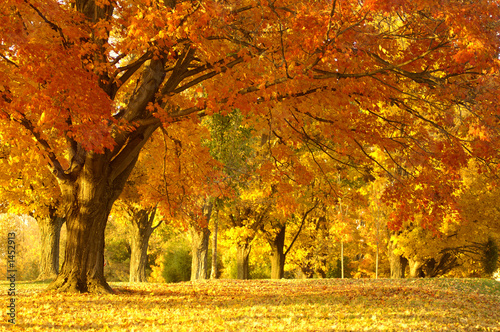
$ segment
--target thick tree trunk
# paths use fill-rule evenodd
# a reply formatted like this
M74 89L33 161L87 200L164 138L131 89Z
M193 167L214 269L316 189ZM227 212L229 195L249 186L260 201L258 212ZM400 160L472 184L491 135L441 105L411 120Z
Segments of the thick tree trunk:
M209 241L210 231L207 227L203 228L196 226L191 226L192 246L192 259L191 280L201 280L207 278L208 270L208 255Z
M422 270L422 266L425 264L422 262L417 260L409 259L408 258L409 270L409 274L410 278L419 278L424 277L423 271Z
M67 292L113 293L112 289L107 283L104 276L104 261L105 229L110 211L113 204L123 189L126 180L135 165L136 157L121 169L110 167L109 155L89 153L81 169L74 177L60 183L65 211L65 215L67 231L67 238L64 262L56 279L50 284L48 289ZM112 175L118 173L117 177Z
M57 277L48 288L51 289L56 289L60 291L77 292L110 293L112 290L105 280L103 271L104 265L104 246L105 244L104 233L109 213L109 208L95 204L93 208L78 206L66 217L67 229L67 242L64 262L61 271Z
M38 278L39 280L52 279L56 277L59 271L59 259L60 237L61 228L64 222L64 218L58 216L54 213L50 213L50 216L43 220L39 220L38 224L41 234L41 248L40 271Z
M285 259L284 246L286 231L286 227L284 224L279 230L275 237L269 243L271 247L272 252L271 259L271 279L280 279L284 277L284 271Z
M245 242L246 243L241 243L237 245L237 253L236 257L237 263L237 279L240 279L245 280L249 279L249 255L251 250L251 246L250 244Z
M388 248L388 254L390 265L390 270L391 278L396 279L405 277L405 271L408 260L402 256L395 253L396 246L394 242L393 241L389 241Z
M110 134L115 143L113 147L108 146L100 153L85 150L77 139L68 133L66 140L68 144L66 156L69 167L65 168L53 152L48 153L49 161L48 167L58 182L61 190L67 228L67 240L64 263L56 279L49 285L49 289L61 291L105 293L113 292L104 277L104 262L105 228L113 204L120 194L137 161L140 152L153 133L162 123L152 115L146 106L151 102L155 102L158 91L166 76L164 59L154 59L142 68L141 82L130 97L126 106L114 114L115 118L133 123L138 120L133 131L123 131L112 125L110 121L100 124L96 121L96 133L91 131L88 140L96 140L96 146L100 147L99 131L106 126L110 129L109 133L101 133L105 137ZM74 4L77 11L81 12L92 26L99 21L105 22L112 17L113 9L111 5L104 6L92 0L77 0ZM182 81L182 72L187 71L188 65L194 58L194 50L185 51L175 66L177 74L170 76L168 86L163 88L163 93L171 91ZM99 46L95 52L90 52L82 57L90 56L98 63L108 63L104 46L107 42L106 38L93 41ZM110 82L107 73L98 78L99 86L107 93L111 100L115 99L118 86ZM52 150L45 141L38 139L47 150ZM118 110L111 107L108 111L113 113ZM136 71L132 69L121 77ZM75 119L69 116L68 123Z
M133 228L131 242L131 252L130 267L129 282L146 282L147 250L150 237L156 227L152 227L153 222L155 215L156 207L152 210L143 209L134 215L134 219L132 222Z

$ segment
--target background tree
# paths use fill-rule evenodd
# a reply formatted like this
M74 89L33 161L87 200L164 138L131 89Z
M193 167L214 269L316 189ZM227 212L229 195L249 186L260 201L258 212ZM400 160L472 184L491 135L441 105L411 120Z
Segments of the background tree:
M27 215L18 215L2 213L0 216L0 235L7 239L9 233L15 232L15 254L16 280L36 280L40 274L41 242L40 233L35 220L31 217ZM8 254L7 241L3 241L0 245L0 256L2 260L0 267L1 272L7 275L7 268Z
M61 229L64 223L64 219L59 208L60 192L54 179L47 170L40 172L30 164L15 156L22 153L14 150L18 147L5 141L2 146L5 154L0 160L0 196L4 203L1 208L3 213L11 213L19 215L26 214L35 218L41 239L39 270L38 278L42 280L55 278L59 270L60 243ZM22 152L28 158L35 159L40 156L35 152L27 150Z

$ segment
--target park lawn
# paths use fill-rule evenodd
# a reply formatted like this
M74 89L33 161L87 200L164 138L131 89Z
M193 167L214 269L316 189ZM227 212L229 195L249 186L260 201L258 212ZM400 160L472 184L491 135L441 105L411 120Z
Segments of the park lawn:
M16 326L9 326L5 313L0 330L25 331L193 331L346 331L500 331L500 282L486 279L407 279L401 280L379 279L316 279L312 280L257 280L249 281L225 280L190 282L174 284L145 284L111 283L112 287L117 291L117 295L92 295L86 294L72 295L43 292L47 284L33 283L17 283L16 288ZM0 286L5 289L0 296L4 312L10 298L7 294L8 284L3 281Z

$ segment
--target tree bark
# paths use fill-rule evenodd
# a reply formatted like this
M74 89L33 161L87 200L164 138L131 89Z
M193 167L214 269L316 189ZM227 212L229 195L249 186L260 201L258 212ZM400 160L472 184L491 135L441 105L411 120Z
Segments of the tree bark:
M249 279L249 255L251 250L251 246L248 242L244 242L237 245L237 253L236 257L237 261L237 279L245 280Z
M62 226L64 222L64 218L57 216L52 210L46 219L38 220L38 224L41 234L41 248L40 271L38 278L38 280L54 279L57 275L59 271L60 234Z
M425 264L421 261L410 259L408 259L409 269L409 277L412 278L419 278L424 277L423 271L422 270L422 266Z
M89 193L92 198L88 201L81 199L75 201L75 205L66 217L67 229L67 243L64 262L61 271L57 277L48 288L51 289L56 289L60 291L77 292L110 293L112 290L105 280L103 272L104 264L104 249L105 243L104 232L110 210L113 200L107 198L102 200L96 199L96 196L104 196L93 193Z
M285 259L284 246L286 231L286 225L282 225L275 237L269 243L271 247L272 252L271 259L271 279L280 279L284 277L284 271Z
M206 227L202 228L195 226L191 226L192 246L192 259L191 280L202 280L207 278L208 268L208 253L210 230Z
M64 262L56 279L49 285L48 289L66 292L112 293L113 291L104 278L104 261L105 229L110 211L113 204L120 194L137 160L137 155L127 162L126 166L118 165L119 171L114 167L114 163L110 162L111 154L107 153L99 154L88 152L82 164L82 168L74 172L73 176L69 176L60 182L67 229L67 238Z
M147 280L146 274L147 258L147 252L149 240L151 235L158 225L153 228L153 223L156 213L156 207L148 210L143 208L133 215L132 225L131 252L129 282L146 282Z
M391 278L396 279L405 277L405 272L406 266L408 261L401 255L395 254L394 251L395 250L397 246L396 245L393 241L389 241L388 248L388 254L390 265L390 270Z
M210 279L217 279L218 277L217 265L218 265L217 261L218 259L217 255L218 255L217 251L218 243L218 214L218 209L217 212L217 218L215 222L214 229L213 241L212 246L212 257L211 268Z

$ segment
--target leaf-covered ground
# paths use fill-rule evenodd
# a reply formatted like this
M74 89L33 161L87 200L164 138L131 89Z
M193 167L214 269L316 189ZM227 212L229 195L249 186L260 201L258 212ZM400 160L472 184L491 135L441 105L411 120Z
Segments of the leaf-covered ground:
M225 280L172 284L138 284L118 283L112 284L118 295L66 295L42 292L46 285L30 283L17 285L16 309L17 325L6 324L7 318L5 314L0 330L5 330L9 327L18 331L187 331L352 331L374 330L391 331L500 331L500 281L475 279L390 280L348 279L298 280L271 281L267 280L245 281ZM6 295L8 286L4 281L0 286L4 288L0 301L6 306L10 298Z

